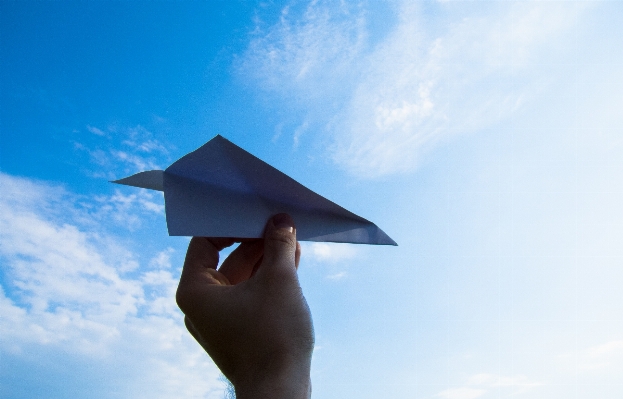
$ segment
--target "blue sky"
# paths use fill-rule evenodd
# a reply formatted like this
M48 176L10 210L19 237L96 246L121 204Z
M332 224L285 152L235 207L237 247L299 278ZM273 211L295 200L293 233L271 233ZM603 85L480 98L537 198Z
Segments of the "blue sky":
M215 366L185 330L173 297L188 238L167 236L161 194L108 184L108 180L167 165L220 134L344 207L377 223L400 245L394 248L304 242L299 276L313 314L316 334L312 373L314 398L620 398L623 393L623 244L623 50L621 46L623 7L619 2L421 2L395 1L151 2L0 2L0 393L7 398L124 398L222 398L224 385Z

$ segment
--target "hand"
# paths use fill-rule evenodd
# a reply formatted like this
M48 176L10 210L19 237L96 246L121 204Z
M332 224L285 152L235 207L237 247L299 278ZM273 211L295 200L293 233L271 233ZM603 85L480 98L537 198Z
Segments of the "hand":
M185 314L185 322L189 331L202 346L235 388L237 399L260 398L307 398L311 397L310 366L314 340L312 321L310 312L298 281L297 270L300 254L300 246L296 240L296 231L292 219L286 214L278 214L267 222L264 239L244 240L229 256L217 271L220 250L233 244L236 240L228 238L191 238L176 296L179 307Z

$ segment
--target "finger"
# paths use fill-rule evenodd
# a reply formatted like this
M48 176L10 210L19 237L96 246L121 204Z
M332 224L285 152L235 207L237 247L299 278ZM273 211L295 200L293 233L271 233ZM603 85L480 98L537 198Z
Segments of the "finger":
M262 263L257 272L257 276L266 279L280 281L289 278L296 277L296 231L293 219L285 213L281 213L274 216L268 221L264 237L264 254Z
M242 242L225 260L219 269L219 272L226 276L231 284L236 284L246 280L251 276L254 266L263 255L264 247L263 239L257 239L255 240Z
M299 242L297 240L296 244L295 261L295 268L298 270L299 265L301 256L301 246Z
M188 275L192 275L203 272L207 268L216 269L219 259L219 249L221 243L217 241L217 245L208 239L203 237L193 237L190 241L186 255L182 272L182 276Z
M233 238L226 238L214 237L210 238L200 237L193 237L189 244L182 272L182 278L186 275L192 275L203 272L207 268L216 269L219 261L219 251L224 248L230 246L235 242Z
M208 239L201 237L193 237L190 241L186 255L182 272L176 295L176 300L180 309L185 312L193 307L196 296L196 290L201 288L204 284L226 284L225 278L219 278L219 273L215 270L218 264L219 254L217 247Z
M205 238L210 242L216 247L218 251L220 251L225 248L231 246L235 242L239 242L239 239L232 238L228 237L207 237L209 238Z
M255 275L263 260L263 254L262 257L260 257L254 266L252 271L251 276L253 276Z

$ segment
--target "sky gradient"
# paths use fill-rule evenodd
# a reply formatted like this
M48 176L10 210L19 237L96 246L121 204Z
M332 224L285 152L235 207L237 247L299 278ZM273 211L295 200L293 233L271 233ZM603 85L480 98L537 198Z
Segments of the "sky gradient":
M173 298L189 238L167 236L162 194L107 183L142 170L162 168L220 134L325 197L376 223L400 245L396 247L304 243L299 276L313 315L316 339L312 368L313 398L584 398L619 399L623 394L623 155L623 26L623 6L618 2L346 1L112 2L0 2L0 396L10 398L223 398L225 385L215 366L186 330Z

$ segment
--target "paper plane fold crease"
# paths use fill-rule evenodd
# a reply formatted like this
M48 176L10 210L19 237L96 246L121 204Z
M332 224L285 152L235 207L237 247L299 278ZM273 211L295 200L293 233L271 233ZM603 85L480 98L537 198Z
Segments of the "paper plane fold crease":
M164 192L166 218L169 234L173 236L187 236L261 238L267 220L273 215L283 212L290 214L296 222L298 241L305 241L398 245L373 223L345 209L307 188L288 176L219 135L198 149L184 156L164 170L145 171L113 182L115 183L155 190Z

